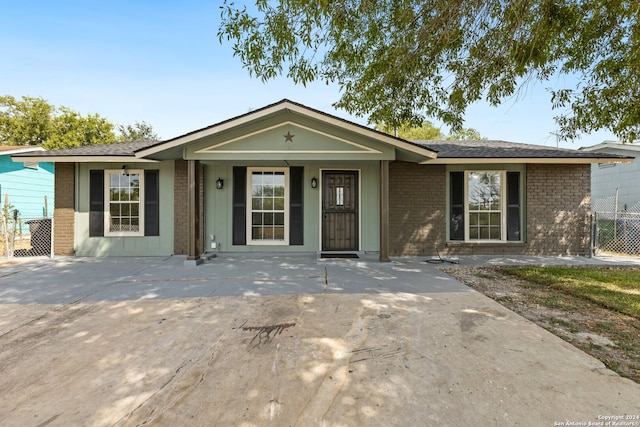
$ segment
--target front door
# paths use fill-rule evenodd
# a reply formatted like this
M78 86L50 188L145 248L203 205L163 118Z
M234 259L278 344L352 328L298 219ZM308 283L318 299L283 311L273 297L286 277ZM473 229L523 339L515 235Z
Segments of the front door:
M322 230L322 251L351 251L359 249L358 226L359 215L358 210L358 171L323 171L322 178L323 201L322 206L323 223Z

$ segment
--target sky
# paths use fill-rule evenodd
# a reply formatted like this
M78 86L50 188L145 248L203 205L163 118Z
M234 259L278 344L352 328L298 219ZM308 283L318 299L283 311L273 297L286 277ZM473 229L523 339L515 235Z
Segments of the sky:
M257 109L285 98L363 125L367 124L366 118L356 118L331 106L340 98L339 87L320 83L300 87L283 78L265 83L250 76L233 54L231 43L220 44L217 35L222 0L183 0L179 2L164 0L108 0L22 1L0 0L0 95L42 97L54 106L65 106L84 114L98 114L116 124L131 124L137 121L146 121L162 139L169 139ZM465 117L465 127L475 128L486 138L574 149L616 139L614 135L605 131L582 136L579 141L558 143L553 134L556 130L549 95L545 88L557 82L527 86L517 97L496 108L482 103L471 105Z

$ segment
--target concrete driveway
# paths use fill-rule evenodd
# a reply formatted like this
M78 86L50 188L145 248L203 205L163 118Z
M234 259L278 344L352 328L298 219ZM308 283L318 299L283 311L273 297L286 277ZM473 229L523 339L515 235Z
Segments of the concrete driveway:
M371 259L319 261L315 255L273 256L268 258L223 256L198 267L185 267L183 257L95 259L63 258L6 266L0 272L0 412L3 426L85 425L90 426L180 425L299 426L425 425L444 426L488 425L555 426L617 421L640 425L640 386L606 369L601 363L489 299L463 285L418 258L403 258L384 265ZM617 263L619 259L470 257L459 260L463 264L534 263Z

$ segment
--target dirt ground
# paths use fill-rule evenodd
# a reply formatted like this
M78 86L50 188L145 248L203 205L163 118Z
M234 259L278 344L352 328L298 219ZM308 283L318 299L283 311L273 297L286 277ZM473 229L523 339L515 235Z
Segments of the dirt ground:
M607 367L621 375L640 383L640 320L605 308L595 303L555 290L539 285L532 284L513 276L501 273L501 267L459 267L442 269L462 282L473 288L558 336L604 363Z

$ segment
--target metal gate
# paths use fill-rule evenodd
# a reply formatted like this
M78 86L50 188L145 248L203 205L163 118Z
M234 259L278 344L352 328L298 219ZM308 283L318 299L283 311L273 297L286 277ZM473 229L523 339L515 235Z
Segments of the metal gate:
M9 212L8 215L0 215L0 257L4 257L8 258L15 257L53 256L53 219L45 217L43 218L25 218L21 217L15 212Z
M592 226L592 252L594 256L604 252L628 255L640 255L640 213L623 211L624 212L595 212L593 217Z

